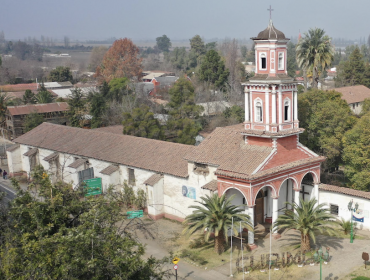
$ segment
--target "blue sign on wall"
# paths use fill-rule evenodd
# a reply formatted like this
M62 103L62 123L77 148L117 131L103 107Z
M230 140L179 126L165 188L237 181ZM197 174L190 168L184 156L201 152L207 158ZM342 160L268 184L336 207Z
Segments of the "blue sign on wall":
M185 197L187 197L195 200L196 198L196 189L192 187L188 187L183 185L182 188L182 195Z

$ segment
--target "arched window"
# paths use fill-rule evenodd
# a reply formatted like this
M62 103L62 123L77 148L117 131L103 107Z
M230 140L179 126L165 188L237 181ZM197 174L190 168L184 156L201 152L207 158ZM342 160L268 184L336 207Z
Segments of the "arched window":
M280 52L278 58L278 70L284 70L284 53Z
M267 67L267 62L266 53L261 53L260 56L260 69L261 69L265 70Z
M259 101L258 100L255 104L255 121L258 122L262 122L263 118L261 117L263 116L262 103Z
M284 106L284 121L290 121L290 101L288 98L286 101L285 99Z

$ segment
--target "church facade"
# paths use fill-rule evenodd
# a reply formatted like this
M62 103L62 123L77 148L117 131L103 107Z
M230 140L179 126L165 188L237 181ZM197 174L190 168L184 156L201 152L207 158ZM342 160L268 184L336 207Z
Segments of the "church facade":
M331 207L329 197L334 194L344 200L357 197L353 194L342 194L339 187L326 187L323 200L319 198L320 164L326 159L311 151L299 142L299 135L304 131L299 127L297 97L297 86L287 74L287 37L270 22L268 27L253 38L256 52L256 75L244 84L245 106L245 120L242 124L217 128L198 146L192 146L123 135L121 130L98 129L88 130L45 123L14 140L15 144L7 150L9 175L25 174L29 176L33 167L40 164L47 170L54 181L62 180L76 187L83 178L101 178L104 192L110 186L121 187L125 182L136 190L143 189L147 195L147 213L154 219L165 217L181 221L193 211L190 207L203 196L215 193L219 195L233 196L233 204L239 206L245 213L249 214L254 224L272 224L286 208L286 202L299 203L300 198L308 200L314 197L321 203L325 202ZM348 219L351 215L338 206L337 214ZM248 242L254 248L254 233L249 231ZM364 209L370 207L369 198L363 196Z

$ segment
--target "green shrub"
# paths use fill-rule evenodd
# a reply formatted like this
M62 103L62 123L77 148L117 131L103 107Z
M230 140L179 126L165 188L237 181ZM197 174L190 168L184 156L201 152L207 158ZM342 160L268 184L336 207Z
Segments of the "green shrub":
M359 276L355 278L352 278L352 280L370 280L370 278L369 277Z

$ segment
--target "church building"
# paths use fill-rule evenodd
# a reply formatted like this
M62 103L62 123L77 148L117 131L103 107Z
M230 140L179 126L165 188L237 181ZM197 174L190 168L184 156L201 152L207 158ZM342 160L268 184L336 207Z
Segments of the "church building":
M349 219L350 213L344 209L351 197L362 199L363 209L369 212L370 198L356 191L350 194L343 193L340 187L324 186L323 190L325 201L319 199L320 165L326 158L317 155L299 142L299 135L304 131L299 127L297 99L297 84L287 74L287 39L283 33L275 28L270 19L268 27L251 40L255 42L256 74L244 85L245 105L245 121L241 124L216 128L198 147L125 135L119 130L105 128L89 130L44 123L14 140L15 144L7 150L9 175L23 174L30 176L33 166L40 164L48 171L53 181L62 180L76 186L84 179L101 178L104 193L110 185L119 189L125 182L135 190L142 189L147 193L147 212L154 219L165 217L181 221L193 211L189 206L194 205L203 196L215 193L219 195L234 196L232 203L238 206L250 216L254 224L272 224L287 207L286 202L299 203L300 198L307 200L316 197L320 203L326 202L337 215ZM345 203L344 208L329 201L335 194ZM248 232L248 242L251 248L255 247L253 232Z

